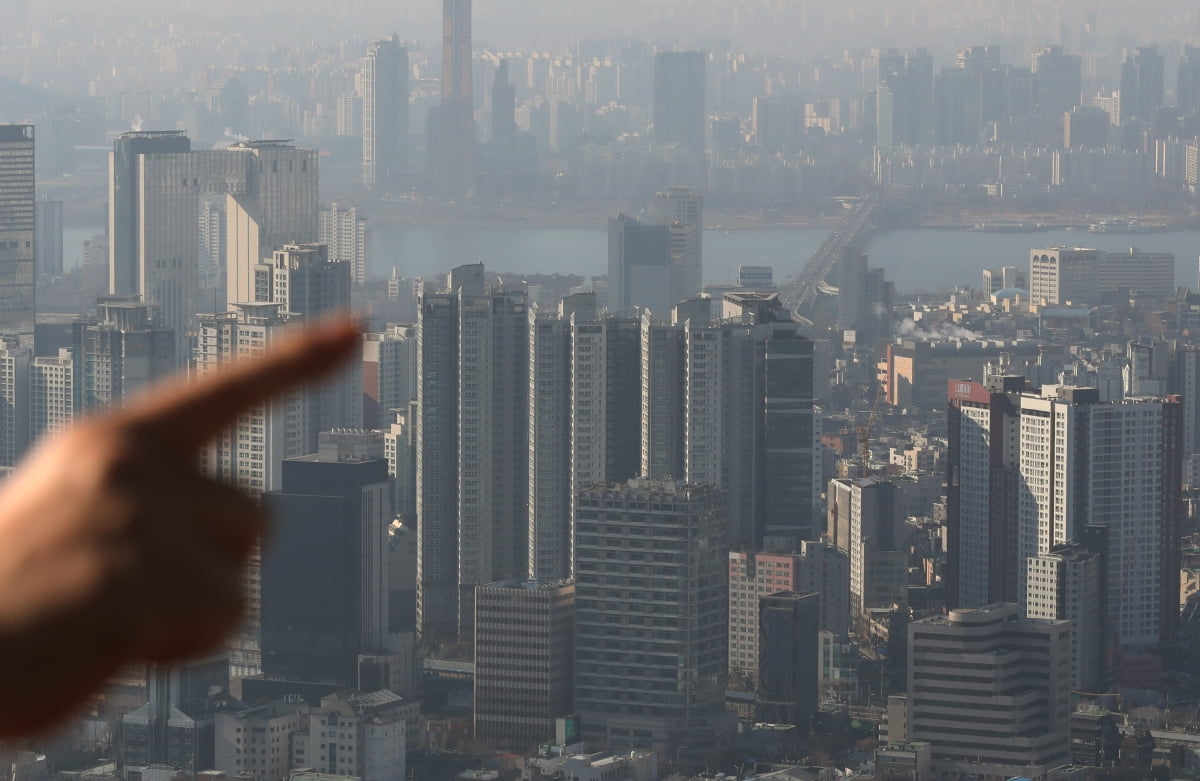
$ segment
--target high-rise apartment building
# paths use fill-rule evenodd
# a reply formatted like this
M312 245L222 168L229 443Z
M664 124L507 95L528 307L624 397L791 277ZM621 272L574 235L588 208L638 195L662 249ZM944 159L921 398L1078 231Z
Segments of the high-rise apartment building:
M847 555L829 543L805 540L799 553L729 552L729 668L731 676L737 676L747 685L753 686L757 679L760 637L759 602L761 598L783 591L803 593L821 593L821 606L817 628L842 636L849 630L849 560Z
M529 575L541 579L560 579L570 575L574 493L590 483L622 482L639 474L641 437L641 323L637 318L598 314L593 293L581 293L564 298L556 312L546 313L531 310L529 324L530 355L529 404Z
M542 581L517 579L479 586L476 591L474 705L474 737L521 750L538 745L554 734L555 721L572 713L574 649L575 587L571 581Z
M320 211L319 242L328 245L330 260L348 263L352 270L352 281L358 286L366 281L368 270L368 255L366 225L366 219L359 217L356 206L342 209L336 201L328 208Z
M856 622L864 621L871 609L891 609L894 605L907 605L907 549L903 542L904 521L895 485L890 482L876 478L836 479L830 482L827 493L829 509L827 532L832 543L848 555L850 574L850 616Z
M388 528L393 517L387 463L383 457L383 437L380 432L323 432L317 453L282 461L282 489L263 494L263 504L275 521L272 537L262 559L261 594L262 667L266 677L294 681L327 681L350 687L357 684L358 655L386 650L389 631L388 590Z
M363 427L371 429L386 429L395 419L394 410L407 410L409 403L416 399L417 367L417 329L415 325L393 325L383 332L364 334L362 371L363 397Z
M704 298L675 307L672 328L646 320L643 324L642 474L657 477L678 477L690 483L720 485L727 495L730 544L758 550L765 546L795 551L801 542L818 536L813 513L814 499L820 492L813 453L815 422L812 400L812 344L779 306L778 294L730 293L725 298L726 320L710 322L710 302Z
M201 464L206 473L255 497L282 488L282 464L285 459L306 455L309 431L308 392L299 389L245 409L233 424L205 447L201 455ZM291 327L298 327L276 303L243 303L233 312L201 315L198 342L194 357L197 375L203 377L217 370L226 361L260 356ZM243 626L230 641L230 669L233 676L252 676L262 673L260 636L261 562L257 550L252 556L244 578L247 600L247 609Z
M29 375L33 352L32 346L17 335L6 336L0 335L0 467L15 467L29 445Z
M1095 305L1099 303L1100 283L1100 251L1095 249L1054 247L1031 250L1029 279L1031 300L1035 304L1056 306L1070 303Z
M821 595L817 593L802 593L784 591L759 598L759 621L760 633L756 719L770 723L793 724L802 729L809 725L818 705L818 689L820 665L820 631Z
M1016 516L1020 453L1018 440L1020 395L1028 384L1024 377L993 377L986 386L972 381L950 381L948 385L947 522L947 567L946 572L947 604L952 607L977 607L1003 601L1016 602L1019 598Z
M292 317L312 318L349 309L351 292L351 267L349 263L335 261L330 258L327 244L289 244L277 250L266 269L269 277L270 293L263 299L281 305L281 311ZM318 434L329 430L356 427L362 419L362 363L351 365L312 385L307 389L309 422L306 441L306 452L315 452Z
M447 287L440 292L423 291L419 299L417 419L418 613L418 629L427 636L469 631L474 621L474 586L521 575L527 566L528 376L528 320L526 291L487 286L482 263L455 268L449 275Z
M472 193L475 186L475 143L472 50L472 0L443 0L443 31L441 97L438 114L434 177L440 192L444 195L458 197Z
M37 276L60 276L63 272L63 202L43 198L35 201L35 267Z
M1103 526L1107 540L1103 553L1106 645L1111 649L1147 649L1173 636L1178 618L1179 543L1182 472L1182 404L1178 397L1163 399L1129 399L1101 404L1097 389L1048 386L1038 395L1027 393L1020 396L1020 480L1017 541L1022 603L1028 604L1030 560L1060 544L1081 540L1086 527Z
M934 771L939 778L991 777L1044 777L1049 770L1070 761L1071 665L1070 625L1069 621L1022 619L1019 606L1011 603L951 610L949 614L912 622L908 630L908 713L906 739L931 743Z
M701 51L659 52L654 55L654 140L661 144L680 144L702 159L706 150L706 129L705 74L706 54Z
M120 403L126 394L167 375L178 366L175 335L172 330L157 326L153 308L141 302L137 296L106 296L98 299L96 315L90 318L77 320L73 327L73 340L75 409L82 414Z
M71 348L61 348L56 356L39 356L34 358L30 366L29 413L29 435L31 444L46 435L69 429L75 414L74 363Z
M1054 546L1050 551L1032 557L1028 563L1028 582L1026 616L1033 619L1058 619L1071 621L1072 689L1076 691L1095 691L1105 683L1104 608L1104 580L1102 556L1076 543Z
M498 64L492 88L492 101L489 140L495 150L501 152L510 150L516 137L515 109L516 103L516 89L509 81L509 61L503 58Z
M408 49L400 45L398 37L394 34L389 38L373 42L369 47L362 71L362 92L363 184L369 188L383 188L397 185L400 176L407 171L409 147L409 62Z
M32 347L35 316L35 287L36 279L35 256L35 133L33 125L0 125L0 336L18 336Z
M1121 97L1120 113L1122 122L1131 119L1135 119L1143 123L1149 123L1155 108L1164 104L1164 59L1157 46L1151 46L1139 46L1128 52L1121 68L1120 93Z
M737 717L724 709L727 592L724 555L725 513L721 492L717 486L692 486L681 482L638 479L623 485L591 485L577 494L575 557L576 591L575 710L580 714L584 739L617 751L645 747L661 752L688 751L690 756L717 754L731 743Z

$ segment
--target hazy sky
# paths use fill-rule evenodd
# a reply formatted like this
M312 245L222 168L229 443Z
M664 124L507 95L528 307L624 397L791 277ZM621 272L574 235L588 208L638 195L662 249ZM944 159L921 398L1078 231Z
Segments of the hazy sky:
M732 36L741 47L760 47L777 53L802 54L816 47L864 46L879 43L902 45L943 43L947 32L959 32L960 45L1012 38L1055 38L1061 28L1076 36L1089 8L1098 11L1100 35L1125 46L1146 39L1170 39L1200 45L1200 4L1193 0L994 0L475 0L475 41L502 49L552 49L560 51L581 38L620 35L688 41ZM93 18L100 26L148 17L187 28L239 33L257 42L272 43L282 39L330 41L353 36L372 38L395 30L405 40L434 40L439 34L440 0L212 0L0 0L0 5L26 5L29 24L38 28L54 17L81 24Z

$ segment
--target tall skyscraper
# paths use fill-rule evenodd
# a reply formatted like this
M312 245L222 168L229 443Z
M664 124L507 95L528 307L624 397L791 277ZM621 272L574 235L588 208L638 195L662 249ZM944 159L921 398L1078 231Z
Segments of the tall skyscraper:
M337 202L320 212L319 236L318 241L328 245L330 260L351 264L353 284L360 285L366 281L368 270L368 254L366 220L358 215L357 207L341 208Z
M264 494L263 504L275 520L273 534L263 556L261 582L263 672L267 677L298 681L328 681L351 687L357 686L358 654L384 651L388 635L388 527L393 517L382 433L341 431L322 433L318 453L282 461L282 489Z
M1016 602L1019 598L1017 536L1016 522L1020 453L1018 440L1020 397L1028 382L1022 376L992 378L986 386L970 381L950 381L948 385L947 530L947 604L951 607L973 608L997 602Z
M475 141L472 54L472 0L443 0L443 48L441 86L441 101L438 111L439 132L437 140L438 153L435 157L436 167L433 175L442 195L457 197L470 194L475 187Z
M1019 605L1002 603L971 609L953 609L949 614L912 622L908 629L908 690L907 739L931 743L935 777L1039 777L1070 760L1071 667L1070 622L1021 618Z
M0 335L15 336L32 346L35 317L35 134L33 125L0 125Z
M418 630L428 638L470 631L474 623L474 587L523 574L527 567L528 373L528 321L526 291L487 287L482 263L454 268L443 291L421 293L418 326L418 415L416 424L418 547Z
M699 296L702 288L703 195L689 187L672 187L666 191L658 193L654 202L655 222L669 227L672 274L672 296L676 299L674 303Z
M659 52L654 56L654 139L659 144L681 144L698 157L703 158L706 150L706 129L705 72L706 54L701 51Z
M363 184L370 188L381 188L397 185L399 177L407 170L409 146L409 60L407 48L400 45L398 37L394 34L389 38L373 42L369 47L362 71L362 91Z
M263 264L269 268L273 253L285 245L316 242L319 231L318 208L318 167L316 150L297 148L284 141L252 141L229 147L225 152L235 169L243 178L238 189L227 196L227 274L226 303L231 312L238 303L272 300L255 281L262 281Z
M674 298L670 228L666 225L648 225L631 216L621 214L609 220L608 257L608 305L610 310L620 313L628 313L636 307L649 310L660 319L665 319L679 300Z
M1032 56L1032 68L1034 88L1034 102L1037 112L1044 117L1058 117L1080 106L1082 99L1082 59L1077 55L1064 54L1061 46L1049 45L1035 49Z
M714 486L691 486L681 482L638 479L623 485L591 485L577 494L575 692L575 705L586 741L618 751L642 747L673 754L686 748L691 757L719 754L733 739L736 716L724 710L727 620L725 554L725 511L720 490ZM617 560L609 555L618 548L632 553ZM619 638L612 629L621 626Z
M1157 46L1139 46L1128 52L1121 69L1120 94L1120 117L1122 122L1132 119L1148 124L1151 120L1154 109L1162 105L1164 100L1164 59Z
M1200 109L1200 47L1190 46L1185 45L1179 65L1176 93L1177 97L1176 103L1180 113L1185 116L1196 114Z
M511 147L516 135L515 110L516 90L509 80L509 63L507 59L499 61L492 89L492 104L491 125L489 141L499 152Z
M514 579L477 587L476 594L474 704L474 738L498 742L515 750L539 744L554 733L555 719L572 714L574 649L575 586L570 580L544 581Z

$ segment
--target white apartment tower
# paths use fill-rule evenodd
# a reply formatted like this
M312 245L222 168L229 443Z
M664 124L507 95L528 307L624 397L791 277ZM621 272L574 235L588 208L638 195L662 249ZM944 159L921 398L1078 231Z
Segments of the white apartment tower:
M365 283L368 271L368 257L366 220L358 215L357 207L342 208L335 202L328 208L320 211L319 241L329 246L329 256L331 260L348 263L352 270L351 276L354 284L359 285Z
M1099 304L1100 282L1100 257L1103 253L1095 249L1059 247L1031 250L1029 279L1031 300L1034 304L1055 306L1067 304Z
M1174 635L1177 610L1179 558L1180 488L1182 481L1182 404L1178 397L1129 399L1100 404L1097 389L1047 386L1040 395L1022 394L1020 402L1020 492L1017 535L1022 603L1029 605L1029 561L1065 543L1082 540L1089 534L1100 534L1105 563L1106 641L1110 647L1149 648Z

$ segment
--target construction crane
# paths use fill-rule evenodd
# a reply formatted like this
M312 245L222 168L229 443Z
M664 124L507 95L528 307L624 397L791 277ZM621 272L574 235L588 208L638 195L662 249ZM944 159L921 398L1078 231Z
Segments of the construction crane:
M879 382L869 418L865 425L858 426L857 430L861 470L863 478L868 476L868 466L870 458L870 438L877 420L880 404L884 394L884 386Z

